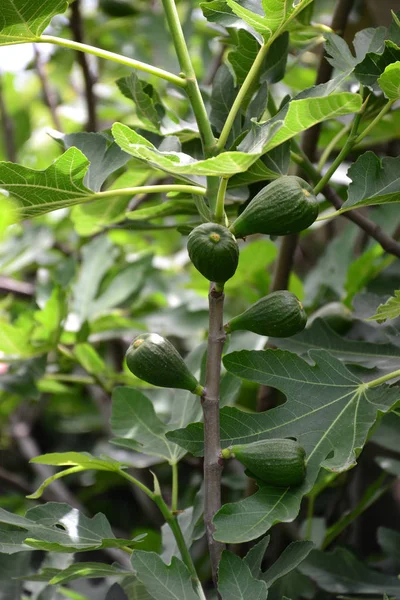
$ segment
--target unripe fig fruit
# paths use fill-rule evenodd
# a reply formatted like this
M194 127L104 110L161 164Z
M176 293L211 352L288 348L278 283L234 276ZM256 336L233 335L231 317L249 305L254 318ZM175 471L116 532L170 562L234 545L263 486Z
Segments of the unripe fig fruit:
M187 247L190 258L194 266L204 277L210 281L222 284L232 277L237 269L239 257L239 248L235 238L227 228L219 224L209 222L202 224L197 227L189 234L188 239Z
M157 334L151 333L144 333L135 338L128 349L126 355L126 360L129 370L137 377L156 386L185 389L197 395L203 394L203 388L194 376L190 371L180 355L170 342Z
M247 467L248 471L257 478L273 486L282 487L295 486L300 484L305 480L306 472L305 451L297 442L289 439L270 439L268 440L263 440L248 444L243 444L235 445L222 451L222 456L225 458L234 457Z
M242 330L251 331L260 335L275 337L290 337L303 330L307 322L306 314L301 303L294 294L285 290L274 292L262 298L242 313L234 318L224 326L226 333L230 333L237 330Z
M309 227L316 219L318 215L318 203L311 186L299 177L293 176L282 176L265 187L254 197L245 209L231 225L230 230L236 237L245 237L251 234L285 235L299 232Z

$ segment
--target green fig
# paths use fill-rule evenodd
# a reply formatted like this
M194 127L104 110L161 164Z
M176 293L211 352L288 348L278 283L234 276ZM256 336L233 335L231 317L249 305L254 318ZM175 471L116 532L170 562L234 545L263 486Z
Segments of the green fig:
M190 258L195 267L204 277L210 281L222 284L232 277L237 269L239 257L239 248L235 238L227 228L221 225L209 222L201 225L197 227L189 234L188 239L187 247Z
M172 344L167 340L157 334L151 333L145 333L136 337L128 348L126 355L126 362L129 369L135 376L143 380L156 386L185 389L197 395L202 395L204 390L192 373L189 370L182 358Z
M316 219L318 215L318 203L311 186L299 177L293 176L282 176L265 187L255 196L244 210L231 225L230 230L237 238L257 233L280 236L299 232L309 227Z
M224 327L227 334L237 330L242 330L251 331L260 335L275 337L290 337L303 330L306 324L307 320L306 314L301 303L294 294L285 290L271 293L258 301L242 313L235 317L228 323Z
M223 458L227 458L234 457L247 467L248 471L257 478L273 486L282 487L295 486L300 484L305 480L306 472L305 451L297 442L290 439L269 439L259 441L252 443L235 445L222 451Z

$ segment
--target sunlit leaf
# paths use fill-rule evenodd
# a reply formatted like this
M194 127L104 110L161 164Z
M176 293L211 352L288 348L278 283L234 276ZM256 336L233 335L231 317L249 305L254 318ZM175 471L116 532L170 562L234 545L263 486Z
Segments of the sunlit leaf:
M243 152L225 152L213 158L197 161L188 155L180 152L163 152L158 150L145 138L141 136L127 126L120 123L115 123L112 129L113 135L117 143L124 151L154 167L165 171L175 175L212 175L224 177L228 177L236 173L244 171L254 162L254 158Z
M34 41L38 39L55 15L65 12L68 6L67 0L50 0L46 2L39 3L22 0L2 0L0 20L0 45L15 44Z
M284 106L275 117L261 124L253 123L251 130L238 147L238 150L255 154L262 154L272 149L305 130L322 121L351 113L357 112L361 109L362 99L360 95L346 92L336 92L327 96L302 98L293 100Z
M60 552L77 552L105 548L117 548L121 546L131 545L134 541L116 539L106 518L100 512L92 518L89 518L67 504L51 502L28 510L25 517L18 516L0 508L0 522L25 530L25 543L33 549Z
M400 98L400 60L387 66L382 75L378 78L378 83L387 98L392 101L396 100ZM399 57L400 59L400 52Z
M384 322L388 319L394 319L400 316L400 290L394 290L394 296L390 297L384 304L379 305L377 309L375 314L366 320L375 320L380 323Z
M343 211L360 206L376 205L391 202L400 202L400 179L399 175L400 161L400 157L385 157L381 159L372 152L368 151L359 157L349 170L348 175L352 181L349 186L348 191L348 197L342 208Z

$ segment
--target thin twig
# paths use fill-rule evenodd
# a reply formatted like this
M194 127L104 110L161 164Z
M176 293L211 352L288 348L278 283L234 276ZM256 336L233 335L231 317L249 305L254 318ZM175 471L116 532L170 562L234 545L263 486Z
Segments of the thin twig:
M43 95L45 103L48 107L55 127L58 131L63 132L62 126L57 112L57 104L55 96L51 87L49 83L47 75L45 66L40 52L37 45L33 44L34 49L36 70L41 83Z
M204 475L205 503L204 518L214 584L217 585L217 576L219 561L225 545L216 541L213 536L214 531L213 518L215 514L221 507L221 479L223 464L221 459L219 401L220 388L221 358L226 335L223 328L223 317L224 293L216 290L214 284L211 283L209 297L209 323L205 393L202 399L202 404L204 419Z
M17 296L20 296L25 298L34 296L35 289L34 285L28 282L19 281L5 276L0 276L0 294L4 293L6 294L11 293Z
M384 250L389 253L400 258L400 244L393 238L384 232L381 227L360 213L354 210L343 213L342 216L350 220L356 224L365 232L379 243ZM341 208L343 203L338 193L331 186L325 186L322 192L328 201L338 210Z
M87 121L86 130L92 132L97 131L98 127L96 111L96 97L94 91L94 86L96 79L90 67L88 59L85 53L81 52L77 52L77 59L81 67L84 80L85 90L85 95L87 107ZM71 11L70 26L75 42L84 43L84 35L80 0L75 0L71 6Z
M354 5L354 0L338 0L335 11L332 18L331 28L339 35L343 36L350 14ZM302 146L305 152L313 163L316 159L316 152L321 131L322 124L319 123L306 131L303 137ZM319 64L316 80L316 85L322 84L329 81L333 71L333 66L325 59L324 50L322 47L322 53Z

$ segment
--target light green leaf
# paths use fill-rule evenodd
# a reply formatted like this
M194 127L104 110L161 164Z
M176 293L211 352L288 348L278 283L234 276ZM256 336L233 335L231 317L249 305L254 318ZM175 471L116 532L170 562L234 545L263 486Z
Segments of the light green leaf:
M223 600L249 600L250 597L253 600L266 600L267 596L267 585L262 581L255 579L251 573L249 566L238 556L229 551L225 550L222 554L218 572L218 589Z
M348 176L352 181L348 189L348 197L346 201L343 205L341 211L345 211L356 207L382 204L390 202L400 202L400 157L385 157L381 159L372 152L368 151L359 157L356 161L350 168L348 172Z
M377 309L375 314L367 319L368 321L375 320L381 323L385 322L388 319L394 319L400 316L400 290L394 290L394 296L390 297L384 304L380 304Z
M51 502L31 509L27 512L25 517L18 516L0 508L0 522L18 527L25 530L25 543L33 549L60 552L76 552L115 547L129 546L136 542L132 540L123 540L115 538L108 521L101 513L89 518L67 504Z
M27 2L24 0L2 0L0 19L0 45L5 45L22 43L34 41L38 39L55 15L65 12L68 6L67 0L52 0L45 2L39 3L32 1Z
M89 470L119 472L124 465L108 457L94 457L88 453L67 452L65 453L52 453L43 455L33 458L30 462L38 464L42 464L54 466L69 466L70 468L52 475L45 480L34 493L27 497L35 499L40 497L45 489L54 481L70 474Z
M298 0L296 3L291 0L262 0L262 11L259 3L250 0L239 3L233 0L225 0L234 13L242 19L256 31L261 34L266 41L267 41L283 32L285 28L304 8L310 4L314 0Z
M107 367L105 362L92 345L88 343L80 343L75 346L74 350L74 354L77 360L82 367L89 373L100 377L107 373Z
M400 98L400 60L387 66L385 70L378 80L378 84L388 99L394 101Z
M87 159L77 148L70 148L44 171L37 171L14 163L0 162L0 193L4 190L6 194L9 194L20 203L16 210L19 217L23 219L37 216L61 208L69 207L93 199L95 195L83 183L89 164Z
M32 329L34 325L32 321L31 327L27 327L26 323L21 324L20 326L7 323L0 322L0 351L9 358L26 358L40 354L40 350L34 347L30 342L31 338Z
M62 585L83 578L122 577L131 574L132 571L124 570L117 564L111 565L99 562L79 562L71 565L64 569L53 568L49 567L42 568L39 573L25 576L23 579L29 581L46 581L51 585Z
M178 462L185 452L167 439L165 435L169 428L157 417L150 400L139 391L131 387L118 387L113 390L111 424L112 430L116 438L111 441L120 446L162 458L172 464Z
M306 558L314 547L313 543L309 541L295 541L286 547L274 564L266 571L262 574L262 580L266 583L268 588L272 586L277 581L298 567Z
M193 588L191 574L185 565L178 558L173 557L170 566L166 565L157 554L150 552L136 551L132 557L132 564L137 574L138 579L143 583L148 591L155 600L198 600L198 597Z
M162 152L158 150L145 138L141 136L125 125L116 122L111 129L116 142L124 151L154 167L175 175L198 175L227 177L246 170L254 162L254 158L243 152L225 152L213 158L197 161L188 155L178 152Z
M389 372L395 370L400 361L400 348L388 343L381 344L369 342L347 339L335 333L323 319L316 319L311 326L307 328L300 333L290 338L270 338L270 342L276 346L290 351L300 355L306 355L310 350L315 349L326 350L331 355L345 362L359 364L370 368L379 367Z
M59 340L62 330L62 324L67 315L67 301L65 291L57 285L53 290L50 297L43 308L39 311L35 312L34 317L35 321L39 324L35 329L32 336L32 340L36 343L46 343L50 346L56 346Z
M356 464L356 457L363 446L379 412L387 412L400 398L397 390L384 385L368 389L336 359L324 351L311 351L310 355L316 366L311 366L297 356L281 350L235 352L224 357L224 364L228 371L236 376L279 389L288 398L283 405L260 414L245 413L233 407L226 407L221 410L221 443L222 447L270 438L295 437L307 452L307 476L304 483L295 488L277 488L258 482L259 489L256 494L238 503L225 505L214 518L216 529L215 538L221 541L236 543L256 538L266 532L275 522L292 520L297 516L302 496L311 489L321 466L336 472L347 470ZM195 423L186 428L167 434L168 438L179 444L194 454L201 455L203 450L203 424Z
M293 100L283 107L276 116L262 124L253 123L251 130L238 147L238 150L254 154L263 154L316 124L325 120L351 113L359 112L362 104L362 99L360 95L346 92L334 92L329 95L317 97L311 96Z
M324 553L318 550L312 551L306 561L301 564L299 568L302 573L308 576L316 583L318 587L332 594L361 594L366 595L386 593L398 597L400 593L400 581L397 577L375 571L359 560L345 548L338 548L331 552Z

